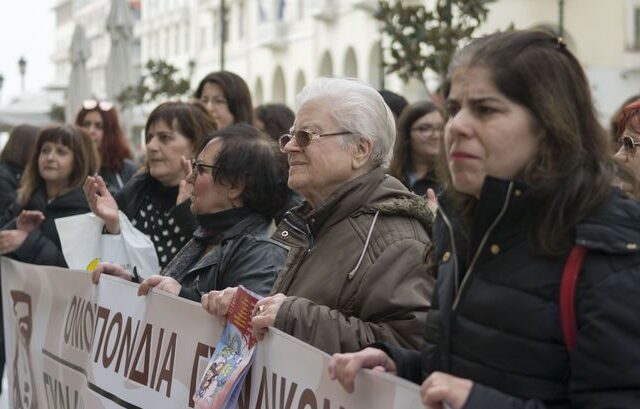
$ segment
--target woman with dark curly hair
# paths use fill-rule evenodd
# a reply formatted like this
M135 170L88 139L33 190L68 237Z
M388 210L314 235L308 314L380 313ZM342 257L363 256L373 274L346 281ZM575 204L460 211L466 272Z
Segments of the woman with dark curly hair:
M102 177L88 177L84 187L87 200L93 212L104 220L106 230L111 234L119 234L120 228L119 209L123 212L137 229L148 235L154 244L161 268L165 265L191 237L196 226L196 220L189 210L190 202L189 198L190 187L184 180L186 176L183 163L189 161L200 146L205 135L216 130L216 124L206 110L200 104L180 102L166 102L157 106L148 117L145 129L147 160L146 169L133 177L114 197L109 192Z
M86 100L76 117L76 125L84 129L94 141L102 160L102 164L99 174L104 180L110 192L115 195L137 171L137 165L132 161L130 148L119 123L117 111L113 104L106 101Z
M198 219L198 228L191 239L158 275L151 276L142 282L138 293L143 296L153 287L196 301L209 291L242 285L259 294L267 295L279 270L284 262L287 252L286 248L269 238L275 229L273 217L286 199L286 168L281 165L275 143L255 128L246 124L235 124L207 136L207 142L191 163L191 171L186 180L192 187L190 210ZM96 283L102 273L119 276L124 279L132 279L121 266L102 264L93 273L93 278Z

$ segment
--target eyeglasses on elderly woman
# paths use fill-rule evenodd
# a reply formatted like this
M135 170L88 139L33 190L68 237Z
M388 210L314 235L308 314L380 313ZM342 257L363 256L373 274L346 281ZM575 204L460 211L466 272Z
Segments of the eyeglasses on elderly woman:
M109 111L113 109L114 105L112 102L104 101L100 101L91 99L89 100L84 100L82 104L82 108L86 110L93 110L97 108L101 110L102 111Z
M193 173L197 176L199 176L203 174L205 168L214 169L219 169L219 167L214 165L208 165L198 160L192 158L191 163L191 168Z
M631 155L635 155L637 146L640 146L640 142L635 141L634 138L628 135L623 135L618 141L618 149L619 149L624 146L625 151Z
M279 146L281 152L286 153L285 146L294 138L299 148L303 148L309 145L313 141L322 137L345 135L354 134L349 131L342 131L330 133L317 133L307 129L302 129L300 130L296 130L289 134L282 135L279 139Z

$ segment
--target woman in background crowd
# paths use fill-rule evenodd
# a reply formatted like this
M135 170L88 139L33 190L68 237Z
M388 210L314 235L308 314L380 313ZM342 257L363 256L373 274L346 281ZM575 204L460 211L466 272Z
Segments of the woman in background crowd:
M439 185L435 171L435 164L440 148L440 142L443 132L444 121L442 113L434 103L427 101L422 101L411 104L404 109L398 120L398 133L394 149L394 154L389 169L389 173L398 179L410 190L419 195L424 196L428 189L439 190Z
M197 88L195 94L195 99L201 103L213 117L220 129L235 123L242 123L253 124L254 120L253 108L251 96L248 86L242 78L236 74L228 71L217 71L209 74L202 79Z
M287 253L286 248L269 238L275 229L272 217L286 199L286 169L279 162L279 153L274 143L252 126L244 124L235 124L213 133L209 141L192 163L187 182L191 187L191 210L198 220L198 228L191 239L158 275L152 276L143 281L139 289L139 294L146 294L152 286L197 302L208 291L243 285L254 292L264 295L268 294ZM97 284L100 274L105 273L131 279L123 268L114 265L102 264L93 273L93 279Z
M0 155L0 213L5 211L15 204L16 193L20 179L32 154L40 129L31 125L23 124L15 127L11 132L9 138Z
M89 209L81 188L85 179L99 169L99 157L92 141L86 133L78 128L70 126L55 126L42 130L38 138L36 146L21 181L17 196L16 207L11 213L12 219L0 233L0 254L8 256L31 264L66 266L55 224L56 218L86 213Z
M264 104L255 108L255 126L259 129L263 131L268 135L277 143L281 135L288 133L295 120L295 115L291 109L284 104L270 103L272 104Z
M640 400L640 319L640 205L611 185L617 169L608 149L608 136L597 119L586 75L563 41L543 31L509 31L477 39L456 54L450 66L444 90L449 118L445 129L446 187L434 227L435 259L439 261L437 290L424 333L427 345L420 353L380 344L355 354L333 356L329 365L330 377L338 378L348 390L353 390L353 377L359 367L377 368L422 384L421 399L430 408L450 407L454 409L639 408ZM567 270L579 272L572 280ZM575 299L566 296L575 290ZM569 286L561 286L566 277Z
M640 154L637 153L637 149L640 144L640 99L630 103L623 108L619 116L618 129L619 134L617 147L619 147L614 157L621 164L633 175L636 181L640 181ZM623 182L622 179L618 179L616 184L624 191L633 196L634 188L632 184ZM640 197L635 195L637 199Z
M259 301L256 307L261 312L252 318L252 328L259 338L272 326L329 353L355 351L377 340L384 340L394 345L420 348L433 286L433 277L428 274L426 260L430 250L427 232L430 220L423 199L412 194L394 178L385 175L383 169L389 159L395 135L395 123L391 112L375 89L356 80L321 78L307 85L298 96L299 109L292 130L280 139L281 150L287 153L290 165L288 185L306 198L304 203L286 214L272 238L290 248L287 259L274 284L270 296ZM235 288L211 293L202 298L203 307L213 314L224 317Z
M184 180L186 175L182 161L189 161L202 142L205 135L216 130L216 124L206 110L200 104L177 102L164 102L154 109L149 116L145 128L145 136L147 156L147 166L145 171L136 175L113 197L109 192L102 177L88 177L85 186L85 193L92 211L104 220L107 233L118 234L120 230L118 210L122 210L136 228L149 236L154 244L161 268L165 266L191 237L196 227L196 218L189 210L190 203L189 199L191 187Z
M625 100L616 110L612 116L610 120L610 130L611 140L613 148L614 153L618 151L619 147L619 139L622 135L622 131L625 129L619 129L620 119L624 107L632 103L640 100L640 95L632 95Z
M76 117L76 125L84 129L91 137L100 153L102 165L99 172L111 194L116 194L136 172L138 168L131 159L131 152L118 120L117 110L112 103L106 101L86 100Z
M256 127L266 133L277 143L281 136L288 133L293 125L295 118L293 111L283 104L265 104L258 106L255 110L255 117ZM287 187L288 191L287 201L274 217L277 225L283 218L285 213L294 207L300 205L303 200L302 196ZM286 168L289 168L288 160L286 154L281 154L280 158Z

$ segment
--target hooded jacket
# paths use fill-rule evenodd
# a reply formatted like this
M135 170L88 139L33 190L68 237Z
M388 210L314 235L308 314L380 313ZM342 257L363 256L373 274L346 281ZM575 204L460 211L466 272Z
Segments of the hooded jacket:
M427 323L426 342L421 361L418 352L388 349L398 368L398 374L421 384L427 374L437 370L473 380L474 384L464 408L525 409L562 408L640 408L640 295L640 204L613 188L608 200L575 227L575 242L588 248L576 286L577 345L571 356L566 350L562 333L559 308L560 281L568 254L557 258L535 256L527 239L527 213L532 204L525 184L487 178L475 210L471 232L467 240L462 240L455 227L457 223L446 210L441 212L434 226L436 241L435 258L439 261L437 289Z
M356 351L377 340L409 348L419 348L423 342L423 331L435 279L428 274L426 261L432 247L427 232L431 219L423 199L412 194L395 178L384 175L380 167L344 184L314 210L307 201L288 213L272 237L290 248L286 263L277 278L271 293L283 293L288 296L277 313L274 326L328 353Z

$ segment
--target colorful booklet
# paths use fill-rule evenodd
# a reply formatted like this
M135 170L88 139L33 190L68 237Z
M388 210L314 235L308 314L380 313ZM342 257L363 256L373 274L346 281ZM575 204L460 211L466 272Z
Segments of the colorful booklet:
M255 304L261 297L240 285L230 305L227 317L227 321L220 340L217 345L213 354L210 358L197 390L193 398L198 409L210 409L235 408L245 378L253 362L256 339L252 336L250 321Z

